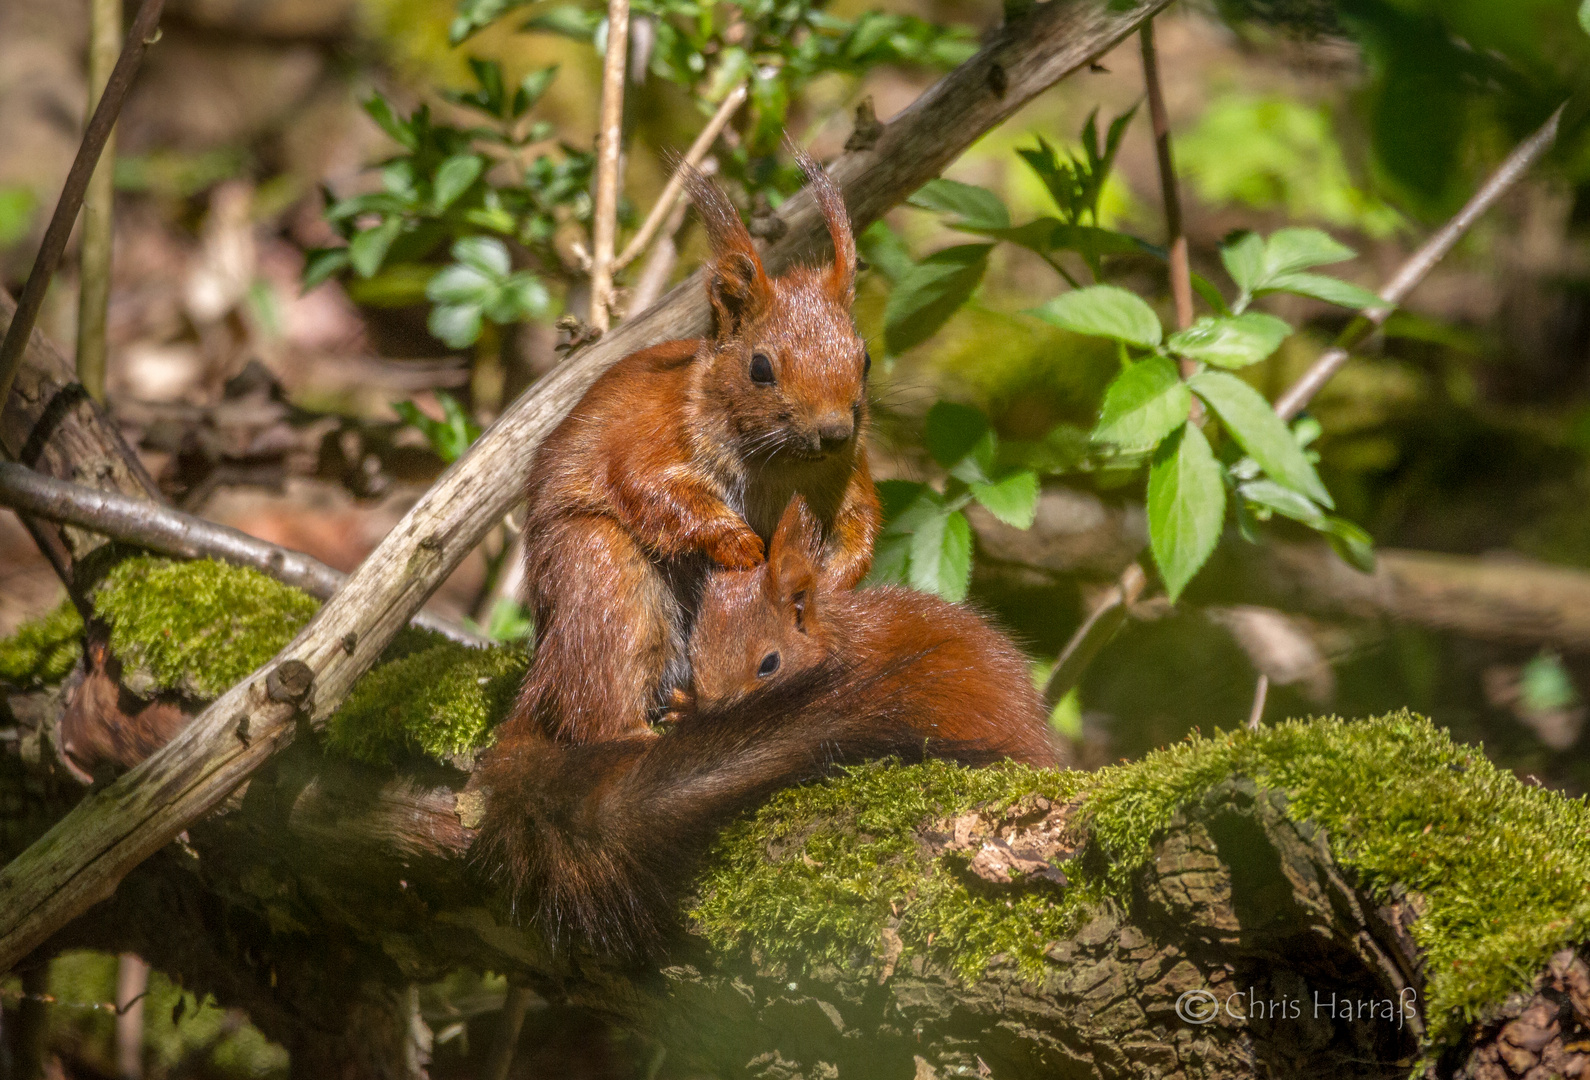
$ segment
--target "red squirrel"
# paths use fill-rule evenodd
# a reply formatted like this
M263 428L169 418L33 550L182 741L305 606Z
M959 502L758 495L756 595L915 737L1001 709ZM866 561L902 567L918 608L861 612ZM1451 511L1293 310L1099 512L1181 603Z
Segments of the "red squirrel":
M688 702L676 699L675 721L658 736L639 735L585 744L554 742L536 733L499 745L487 775L488 801L477 849L518 897L534 901L536 921L554 943L570 937L609 954L635 958L652 955L676 923L680 900L721 826L787 786L831 776L842 766L890 756L909 763L933 757L976 766L1007 758L1041 766L1061 763L1023 657L1010 642L968 609L892 586L849 592L822 584L820 525L798 497L791 502L770 542L768 563L751 571L716 571L708 583L691 645L695 692Z
M715 321L712 337L666 342L627 356L602 375L538 450L526 490L525 562L528 597L535 621L535 655L507 732L537 729L554 740L583 743L645 733L654 710L687 675L686 640L695 596L710 565L747 570L760 562L784 506L796 492L806 497L822 526L825 583L847 589L867 573L881 515L865 452L867 351L853 324L855 245L840 189L821 167L802 155L801 163L828 224L836 256L828 267L798 267L775 279L766 273L746 228L723 192L692 169L686 182L712 247L704 278Z
M898 682L897 698L907 707L901 718L923 738L953 745L977 745L1001 756L1035 766L1061 765L1062 757L1047 722L1047 711L1020 650L974 611L910 589L890 585L851 591L833 589L819 573L821 527L799 495L788 504L772 539L766 564L752 570L714 572L702 597L690 647L693 693L676 692L675 704L687 708L728 702L768 682L786 679L832 660L858 678Z

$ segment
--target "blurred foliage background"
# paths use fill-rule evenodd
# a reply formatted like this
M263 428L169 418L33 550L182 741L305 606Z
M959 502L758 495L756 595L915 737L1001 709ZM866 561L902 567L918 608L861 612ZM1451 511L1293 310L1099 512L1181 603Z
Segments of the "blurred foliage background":
M589 215L587 169L600 93L601 5L437 0L170 0L162 42L152 51L121 122L109 393L113 411L168 492L182 505L351 570L471 435L557 361L561 313L585 314L577 246ZM1314 402L1320 471L1343 514L1366 529L1378 547L1462 556L1488 568L1542 564L1590 573L1590 34L1575 0L1179 0L1156 24L1195 271L1224 284L1218 248L1237 231L1315 225L1360 253L1334 272L1372 290L1561 102L1569 102L1557 150L1475 229ZM1266 717L1418 709L1511 768L1576 794L1590 788L1590 654L1556 634L1549 611L1531 632L1506 638L1310 605L1253 605L1237 586L1257 552L1232 534L1179 604L1144 601L1056 714L1089 765L1135 755L1187 733L1245 722L1259 671L1271 676ZM975 560L970 595L1019 635L1042 673L1143 537L1142 471L1088 461L1080 450L1119 362L1114 348L1025 315L1061 288L1053 269L1030 251L999 244L969 300L936 332L874 366L881 476L943 482L923 429L940 400L980 409L1003 450L1044 475L1038 525L1063 555L984 546ZM668 179L667 151L682 151L738 78L752 79L752 97L712 152L720 173L752 221L800 183L779 141L785 133L823 159L840 153L864 99L887 121L1004 17L994 0L853 0L715 5L658 0L644 4L627 107L623 221L633 229ZM8 0L0 16L0 281L19 288L78 140L85 96L86 4ZM1016 154L1040 137L1071 151L1087 116L1117 117L1141 102L1144 81L1134 38L985 136L946 175L998 192L1016 222L1054 211L1046 190ZM152 1075L267 1075L281 1064L222 1011L193 1002L173 1019L178 990L156 983L146 1061ZM868 242L855 315L881 361L894 269L967 240L933 211L902 206ZM372 97L400 124L425 107L434 126L460 133L437 154L481 153L483 164L450 203L422 191L397 211L369 198L396 190L378 167L405 152ZM1096 222L1161 242L1165 226L1144 110L1127 126ZM514 633L510 536L502 533L460 569L439 596L450 613ZM1243 377L1272 399L1324 349L1350 313L1300 296L1269 305L1301 330ZM10 514L0 521L0 633L54 606L59 588ZM494 212L483 175L545 158L541 203L515 208L512 260L454 245ZM1146 254L1112 260L1111 277L1170 312L1162 262ZM68 264L51 292L42 328L70 356L77 284ZM84 1062L105 1062L107 1030L97 1013L52 1035ZM408 215L370 260L313 261L396 214ZM78 958L55 974L86 1000L109 998L99 960ZM495 293L437 292L436 275L472 265ZM702 238L686 223L675 280L695 265ZM489 152L476 128L493 109L507 138ZM1270 540L1303 543L1308 534L1276 519L1263 528ZM436 302L476 308L453 322L436 322ZM516 116L510 98L529 76L537 94ZM507 87L508 107L489 103L488 69Z

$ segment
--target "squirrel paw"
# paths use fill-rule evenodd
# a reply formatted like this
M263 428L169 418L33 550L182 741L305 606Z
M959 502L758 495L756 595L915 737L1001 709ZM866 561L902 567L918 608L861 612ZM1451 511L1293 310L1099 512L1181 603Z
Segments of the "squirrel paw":
M693 692L682 687L675 687L668 696L667 707L658 722L665 724L675 724L681 721L695 709L695 696Z
M727 529L710 539L705 546L707 555L716 563L726 569L747 570L757 567L764 561L765 553L763 542L757 534L743 524L731 529Z

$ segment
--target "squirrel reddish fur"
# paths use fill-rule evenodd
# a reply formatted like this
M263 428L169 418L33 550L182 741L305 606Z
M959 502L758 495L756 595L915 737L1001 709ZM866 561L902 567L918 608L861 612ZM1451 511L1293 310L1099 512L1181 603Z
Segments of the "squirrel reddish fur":
M881 514L865 453L867 351L853 324L855 246L841 192L823 169L803 156L801 162L829 227L836 256L830 267L798 267L775 279L766 273L746 228L723 192L691 169L687 183L713 248L705 275L715 323L713 337L666 342L630 355L603 374L538 450L527 486L525 561L528 596L535 620L535 656L507 731L538 728L554 740L582 743L645 733L656 706L687 676L686 640L695 596L710 566L745 569L758 565L784 506L796 492L805 496L822 525L825 583L846 589L866 575Z
M1047 711L1020 650L972 609L903 587L883 586L852 591L832 589L819 573L820 527L799 495L790 502L774 534L766 563L754 570L714 572L702 598L691 642L692 693L675 692L677 707L713 705L745 695L761 684L790 678L830 660L845 665L855 678L896 681L898 699L909 704L905 719L921 737L956 746L979 745L998 755L1036 766L1061 765L1062 756L1047 723Z

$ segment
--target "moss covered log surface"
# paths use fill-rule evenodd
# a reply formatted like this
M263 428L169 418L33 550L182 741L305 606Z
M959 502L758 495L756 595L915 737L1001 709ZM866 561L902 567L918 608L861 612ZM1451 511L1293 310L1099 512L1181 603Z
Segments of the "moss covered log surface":
M469 857L472 757L511 698L524 658L508 648L480 654L408 630L316 739L292 747L169 854L137 870L112 900L51 944L140 945L160 965L250 1007L268 1033L291 1044L293 1025L355 1016L460 966L505 972L553 1000L597 1008L644 1036L626 1043L669 1075L842 1076L1515 1076L1590 1075L1590 807L1517 780L1409 713L1362 721L1317 720L1194 739L1100 773L878 765L783 795L724 835L686 915L690 928L667 966L641 973L551 951L516 922ZM313 613L315 602L247 570L136 558L119 564L94 597L129 693L199 703L268 656ZM65 608L0 644L16 752L0 768L0 835L7 858L35 836L61 801L45 750L51 703L69 697L81 625ZM180 917L219 942L208 954L161 944L160 926Z

